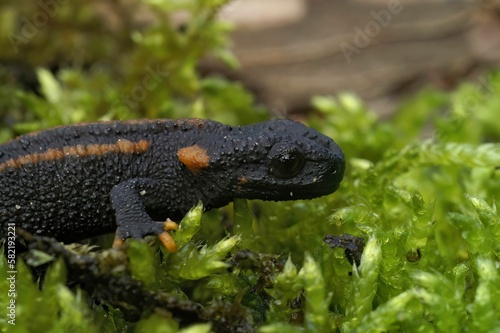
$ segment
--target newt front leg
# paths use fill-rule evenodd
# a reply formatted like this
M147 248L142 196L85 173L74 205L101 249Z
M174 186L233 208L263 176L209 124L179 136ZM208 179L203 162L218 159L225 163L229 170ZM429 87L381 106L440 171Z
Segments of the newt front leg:
M158 222L153 220L146 211L146 208L143 199L146 194L151 193L155 193L155 190L160 186L157 181L149 178L134 178L118 184L113 187L110 194L112 207L115 212L117 228L113 247L119 247L123 244L123 240L127 238L142 238L148 235L156 235L169 252L175 252L177 247L171 236L167 231L179 229L177 223L173 222L168 219L164 222Z

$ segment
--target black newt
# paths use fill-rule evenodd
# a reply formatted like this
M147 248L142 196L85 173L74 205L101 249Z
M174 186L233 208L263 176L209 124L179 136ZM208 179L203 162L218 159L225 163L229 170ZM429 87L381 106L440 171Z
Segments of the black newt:
M156 222L181 218L201 200L206 209L224 206L236 198L279 200L309 199L334 192L343 178L345 164L343 152L333 140L302 124L288 120L276 120L240 127L232 127L213 121L197 119L175 120L144 120L91 123L60 127L19 137L0 146L0 238L4 238L13 225L37 235L51 236L61 241L69 242L116 231L116 246L127 237L141 238L147 235L157 235L169 250L175 251L175 245L166 230L175 229L177 225L171 222Z

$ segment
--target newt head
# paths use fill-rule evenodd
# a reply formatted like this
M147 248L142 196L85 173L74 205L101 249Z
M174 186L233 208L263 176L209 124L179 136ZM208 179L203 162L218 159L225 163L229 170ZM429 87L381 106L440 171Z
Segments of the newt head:
M242 127L239 135L242 141L232 147L233 151L225 154L234 156L238 163L232 163L230 181L234 197L279 201L284 200L309 199L332 193L337 190L343 177L345 165L344 155L340 147L330 138L302 124L288 120L276 120Z

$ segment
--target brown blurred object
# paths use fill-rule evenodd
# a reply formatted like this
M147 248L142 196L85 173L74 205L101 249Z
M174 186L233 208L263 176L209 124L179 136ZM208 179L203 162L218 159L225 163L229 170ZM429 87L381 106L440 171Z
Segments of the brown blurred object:
M343 91L351 91L360 96L383 115L390 113L395 107L400 98L429 84L442 89L451 89L463 78L475 79L487 69L498 66L500 58L500 1L440 1L436 0L416 1L396 1L369 0L345 1L323 0L266 0L269 5L258 6L248 4L258 0L233 0L223 12L223 19L235 21L237 28L233 35L233 50L242 65L239 70L231 71L214 59L207 59L201 66L206 73L219 72L233 79L241 80L257 94L259 101L267 105L277 115L308 110L312 95L333 95ZM247 20L238 27L243 12L246 17L262 18L262 22L252 19L253 27ZM268 17L276 17L282 12L284 17L277 19L275 25L269 24ZM295 2L295 11L286 11L287 1Z

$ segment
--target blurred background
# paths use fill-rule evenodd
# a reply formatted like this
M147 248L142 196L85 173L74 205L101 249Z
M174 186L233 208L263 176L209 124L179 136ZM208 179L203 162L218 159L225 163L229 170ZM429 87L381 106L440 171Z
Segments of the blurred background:
M256 91L258 97L278 114L307 110L311 96L317 94L331 95L344 91L352 91L365 100L372 108L385 115L394 110L400 99L427 85L446 90L454 88L458 81L465 79L479 80L488 69L500 65L500 1L454 1L432 0L419 1L403 0L361 0L347 1L311 0L236 0L222 11L221 17L236 23L237 29L232 35L234 53L242 65L241 71L230 73ZM215 64L209 63L206 70L221 70Z
M243 123L258 120L266 114L299 118L311 108L311 98L316 95L333 95L348 91L359 96L383 118L391 115L401 100L423 89L451 90L462 80L493 83L488 73L500 64L500 2L495 0L424 0L362 0L344 1L322 0L193 0L189 1L157 0L106 0L92 1L70 0L6 0L0 7L0 121L17 133L57 124L97 119L148 117L214 116L230 123ZM246 117L250 112L260 116Z

